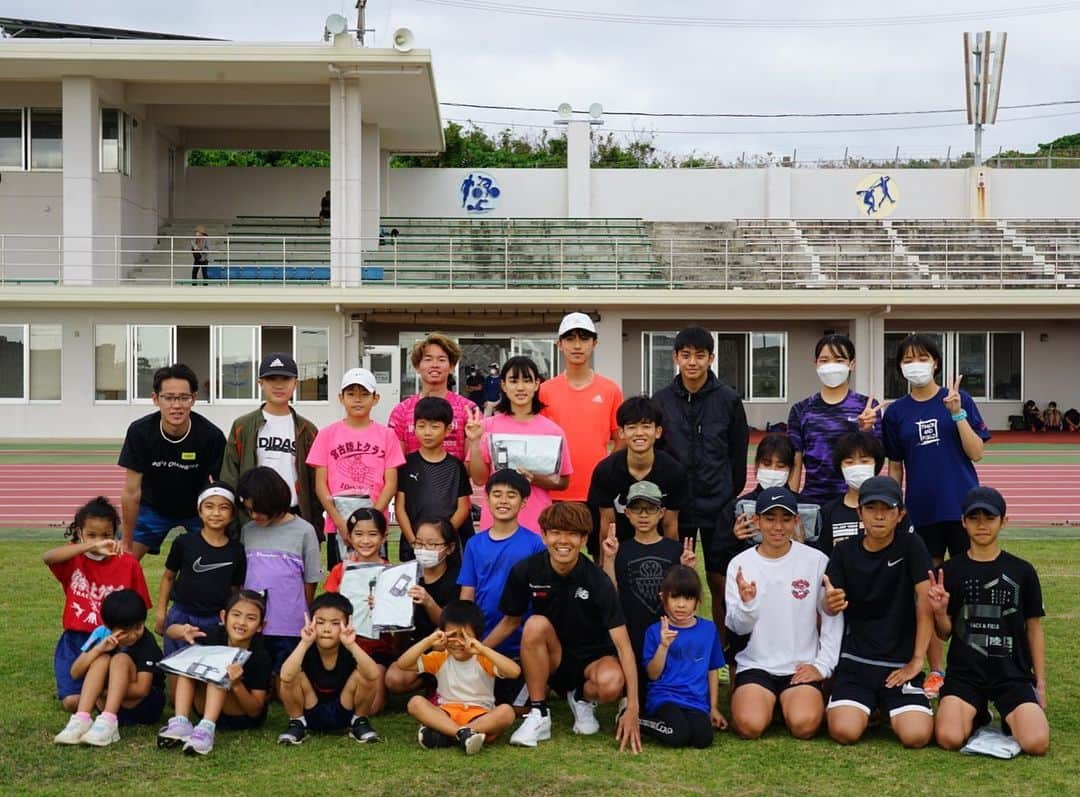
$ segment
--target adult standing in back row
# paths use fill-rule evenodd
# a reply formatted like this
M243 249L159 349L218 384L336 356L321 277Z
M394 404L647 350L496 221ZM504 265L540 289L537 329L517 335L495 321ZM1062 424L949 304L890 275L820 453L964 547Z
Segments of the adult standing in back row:
M723 629L725 620L724 585L726 563L719 556L725 539L733 536L734 502L745 486L749 432L742 401L734 390L716 377L711 368L715 358L713 335L699 325L682 329L675 337L673 357L678 372L671 384L661 389L653 397L661 406L665 430L657 445L677 459L688 470L687 496L679 515L680 538L695 538L700 534L712 602L713 619L719 629Z
M181 526L193 533L199 533L203 525L197 514L197 497L210 481L218 479L226 441L223 433L211 421L191 410L197 398L198 378L191 368L182 363L157 369L153 376L152 400L158 410L131 423L128 428L118 462L126 470L122 496L122 545L140 560L146 553L158 554L162 543L174 527Z

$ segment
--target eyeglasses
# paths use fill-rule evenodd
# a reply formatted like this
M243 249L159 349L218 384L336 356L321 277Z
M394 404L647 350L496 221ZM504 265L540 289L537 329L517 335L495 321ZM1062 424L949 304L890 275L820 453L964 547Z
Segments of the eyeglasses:
M423 542L416 540L413 544L413 549L436 550L447 546L446 542L432 543Z
M647 503L636 503L626 507L626 511L636 514L647 515L653 515L658 513L661 508L653 504Z
M158 402L168 405L187 405L193 402L195 396L192 394L159 394L157 397Z

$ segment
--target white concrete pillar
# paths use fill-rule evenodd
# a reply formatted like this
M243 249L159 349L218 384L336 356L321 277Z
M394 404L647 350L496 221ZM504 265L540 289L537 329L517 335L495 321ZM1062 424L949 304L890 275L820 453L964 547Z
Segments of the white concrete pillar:
M858 392L871 396L881 401L884 396L884 373L889 364L884 362L884 313L875 311L853 318L850 324L850 336L856 348L856 365L851 386Z
M380 150L379 173L379 183L380 191L379 202L380 216L385 216L389 215L390 200L390 167L391 153L386 150Z
M94 80L88 77L64 77L62 81L63 151L62 185L63 189L63 240L62 247L63 281L67 284L92 284L94 276L94 259L97 206L99 187L100 118L98 92Z
M592 217L590 164L591 156L591 125L588 121L572 120L567 125L567 179L566 183L567 197L566 213L568 218L588 218Z
M791 219L792 206L791 199L791 169L778 166L770 166L764 170L766 183L766 217L770 219Z
M623 321L620 315L610 312L605 312L596 324L598 339L598 343L593 359L593 364L595 371L621 386L623 382Z
M377 249L379 230L381 222L381 182L382 178L380 140L380 131L377 124L365 123L362 127L362 169L364 176L362 191L361 233L363 240L362 250L367 251Z
M358 284L360 280L362 257L362 156L362 95L360 83L352 78L333 78L330 85L331 131L331 185L331 280L333 284Z

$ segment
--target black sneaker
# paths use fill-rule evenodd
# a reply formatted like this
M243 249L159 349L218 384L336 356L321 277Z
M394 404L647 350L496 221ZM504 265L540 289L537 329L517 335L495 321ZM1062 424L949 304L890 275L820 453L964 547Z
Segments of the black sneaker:
M473 755L479 752L483 747L485 740L485 735L467 727L459 730L456 736L456 741L464 750L467 755Z
M418 733L418 741L420 746L425 749L449 748L455 745L455 739L426 726L420 726Z
M357 742L362 744L376 742L379 740L379 735L372 726L368 718L364 717L355 717L352 722L349 732L350 736Z
M309 734L308 730L305 724L295 719L290 719L286 728L278 737L278 744L300 745L306 740Z

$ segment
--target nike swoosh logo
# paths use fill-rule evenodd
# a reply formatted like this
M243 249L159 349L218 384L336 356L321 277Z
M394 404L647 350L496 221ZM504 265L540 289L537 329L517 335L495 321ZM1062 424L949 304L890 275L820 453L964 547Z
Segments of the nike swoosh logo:
M227 562L212 564L202 564L200 555L192 564L192 570L196 573L204 573L227 567L230 567L235 563Z
M903 557L894 561L889 561L887 562L887 566L891 568L903 561Z

